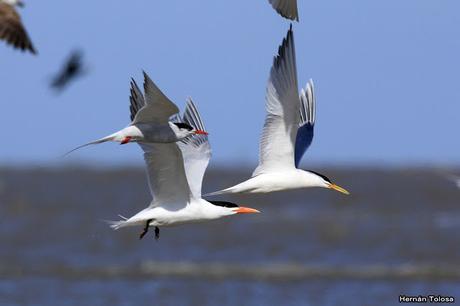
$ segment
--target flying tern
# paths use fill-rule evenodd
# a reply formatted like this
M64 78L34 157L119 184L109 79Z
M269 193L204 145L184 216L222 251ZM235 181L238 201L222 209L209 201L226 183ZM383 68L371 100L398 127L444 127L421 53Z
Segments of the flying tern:
M0 39L4 40L15 48L25 51L27 50L36 55L36 51L22 23L20 16L17 11L15 7L23 7L24 3L19 0L0 0Z
M275 10L282 16L288 19L294 20L298 21L299 19L298 15L297 0L269 0L270 3Z
M224 194L243 193L265 193L278 191L311 187L320 187L333 189L342 193L349 194L345 189L334 184L325 176L313 171L298 169L301 158L312 142L315 122L315 99L313 83L310 79L305 88L301 90L299 98L296 65L294 39L292 25L278 50L278 54L274 59L269 78L266 96L266 109L267 113L260 143L259 164L253 173L251 178L230 188L208 194L207 196Z
M242 213L258 213L256 209L241 207L231 202L217 201L208 201L201 198L201 190L203 177L211 156L211 148L206 135L193 135L176 143L139 143L144 152L144 157L146 164L149 184L153 199L148 207L131 217L120 221L110 222L113 229L117 229L130 226L144 226L139 238L142 239L151 227L155 227L155 238L159 239L159 228L181 224L211 220ZM198 130L204 130L204 126L199 114L193 102L189 98L182 121Z
M207 134L207 132L202 130L197 129L184 122L174 122L170 121L171 117L180 111L175 104L166 97L144 71L144 84L145 98L133 78L131 84L130 109L132 122L129 126L117 132L92 142L80 146L66 153L66 155L76 150L89 145L103 143L109 141L121 142L119 144L125 144L130 142L147 143L169 143L178 141L195 134Z

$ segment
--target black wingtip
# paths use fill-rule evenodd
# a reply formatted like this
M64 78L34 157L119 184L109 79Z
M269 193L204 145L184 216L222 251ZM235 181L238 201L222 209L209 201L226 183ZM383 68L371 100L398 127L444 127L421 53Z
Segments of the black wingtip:
M135 93L135 89L138 89L139 88L137 84L137 83L134 78L131 78L130 85L130 91L132 94Z
M140 108L142 108L143 105L140 104L138 100L139 98L139 94L140 90L134 78L131 78L130 85L130 94L129 98L130 104L129 108L130 110L130 117L131 121L133 121Z
M29 47L31 48L27 49L34 55L38 55L38 53L34 47L32 46Z
M273 64L274 67L279 67L281 61L285 56L285 52L288 46L292 43L293 43L293 34L292 23L290 23L290 26L288 31L281 44L278 49L278 54L274 57Z

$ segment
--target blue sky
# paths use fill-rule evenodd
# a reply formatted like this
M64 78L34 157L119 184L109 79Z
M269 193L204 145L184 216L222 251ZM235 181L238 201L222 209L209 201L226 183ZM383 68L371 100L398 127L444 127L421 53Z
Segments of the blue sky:
M265 87L273 57L290 24L277 15L265 0L254 1L242 0L224 1L208 0L62 1L29 1L21 13L39 55L20 54L0 42L0 87L2 93L0 103L0 127L3 132L3 144L0 150L0 164L56 163L60 154L75 146L118 130L129 123L128 102L130 76L142 82L142 69L146 70L163 91L183 109L186 97L191 96L198 105L210 133L214 164L256 164L258 154L258 140L263 123ZM304 157L304 163L338 164L401 163L459 164L460 80L460 2L451 0L389 0L385 1L299 0L300 23L294 23L299 81L303 86L310 77L315 81L317 97L317 122L313 144ZM120 165L141 163L142 156L137 145L104 144L76 151L70 161ZM87 76L77 81L59 96L48 89L49 80L73 48L83 48L90 71Z

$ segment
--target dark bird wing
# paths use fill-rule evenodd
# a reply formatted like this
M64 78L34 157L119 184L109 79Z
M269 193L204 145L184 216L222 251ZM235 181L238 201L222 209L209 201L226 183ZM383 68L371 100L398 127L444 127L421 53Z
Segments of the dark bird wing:
M32 53L36 55L36 51L22 23L19 15L14 7L8 4L0 3L0 39L4 40L9 44L23 51L28 50Z
M130 117L131 121L134 121L134 119L139 110L145 105L145 100L142 92L138 86L134 79L131 80L130 97Z
M162 92L144 71L144 103L143 107L138 110L134 117L132 124L145 123L149 123L166 124L173 115L179 113L179 110L175 104L165 96Z
M298 15L297 0L269 0L270 3L275 10L282 16L288 19L294 20L298 21L299 19Z
M50 85L56 89L63 89L71 81L83 73L82 62L83 55L81 51L73 51L68 58L58 74L54 78Z
M302 157L311 144L313 139L314 134L315 114L315 102L314 87L313 82L311 79L307 84L306 89L301 89L300 100L300 121L299 128L297 132L295 148L295 165L297 168L299 164Z

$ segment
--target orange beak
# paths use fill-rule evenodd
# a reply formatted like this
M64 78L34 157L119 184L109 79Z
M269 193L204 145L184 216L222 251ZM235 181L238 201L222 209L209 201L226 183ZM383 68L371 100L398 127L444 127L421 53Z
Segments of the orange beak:
M208 135L208 132L201 130L195 130L194 134L195 132L195 134Z
M252 208L242 207L238 207L233 210L237 213L259 213L261 212L257 210Z

